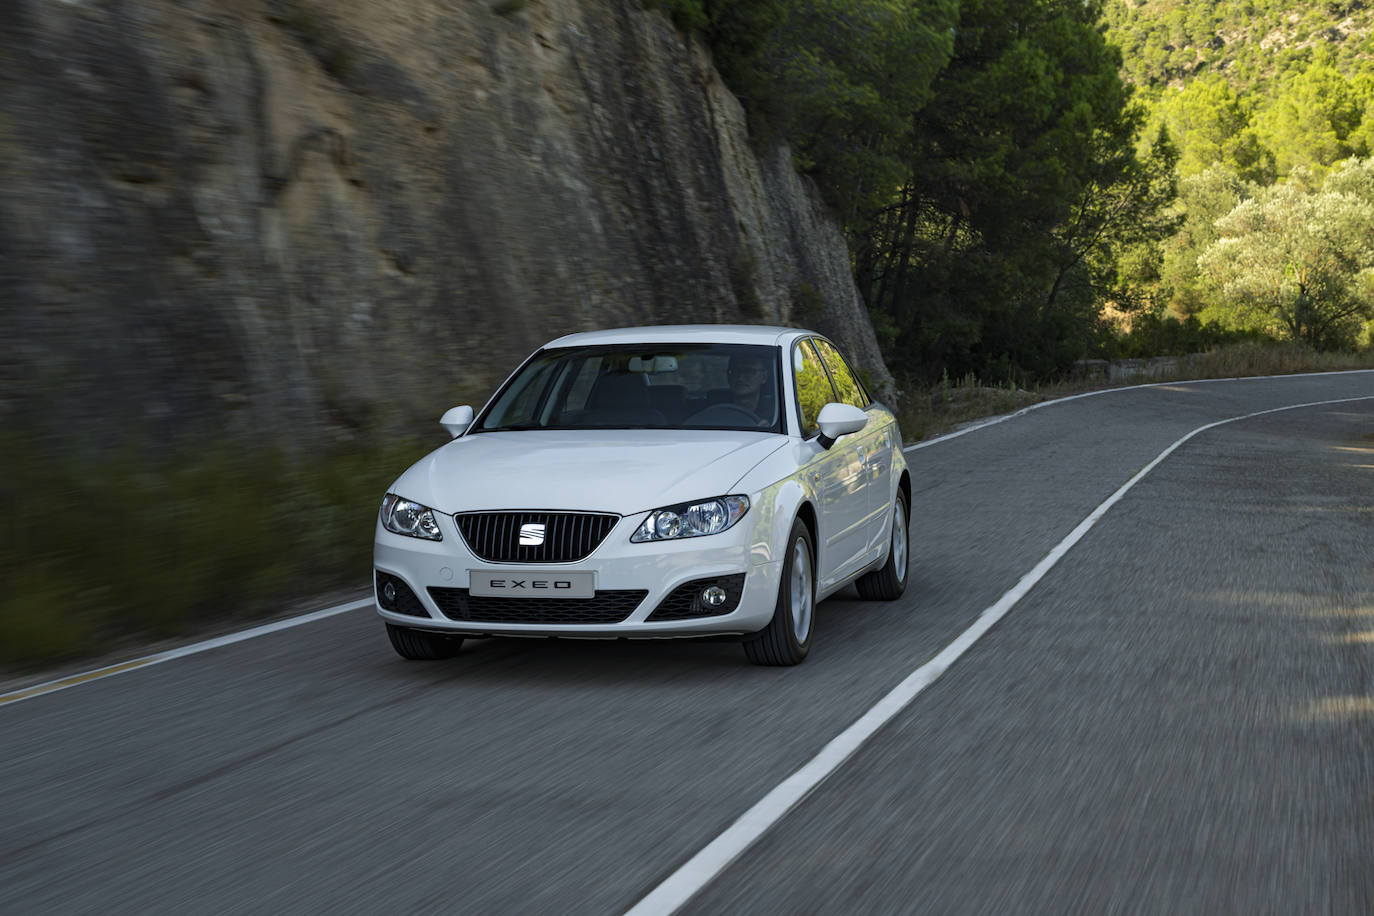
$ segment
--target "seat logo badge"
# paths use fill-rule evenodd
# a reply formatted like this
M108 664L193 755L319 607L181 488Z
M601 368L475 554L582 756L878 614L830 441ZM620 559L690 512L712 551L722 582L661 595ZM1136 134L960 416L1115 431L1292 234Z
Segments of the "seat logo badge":
M530 523L521 525L519 535L519 546L539 546L544 544L546 528L545 524Z

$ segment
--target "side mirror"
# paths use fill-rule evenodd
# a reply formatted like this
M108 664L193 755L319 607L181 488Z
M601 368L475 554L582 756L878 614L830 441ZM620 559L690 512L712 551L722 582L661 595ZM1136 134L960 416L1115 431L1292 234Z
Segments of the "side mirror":
M454 438L461 436L472 424L474 417L473 407L464 405L451 408L441 417L440 425Z
M857 432L864 428L869 420L866 411L852 405L833 402L823 406L819 413L817 420L821 433L817 440L823 448L829 449L840 436Z

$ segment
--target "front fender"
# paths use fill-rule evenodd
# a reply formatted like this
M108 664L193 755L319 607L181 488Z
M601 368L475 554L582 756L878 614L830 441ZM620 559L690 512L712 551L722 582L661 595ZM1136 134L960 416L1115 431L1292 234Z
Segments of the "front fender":
M806 480L792 448L779 450L751 471L740 483L739 490L758 494L754 504L760 515L755 524L755 537L751 547L751 564L780 562L783 555L777 552L786 542L793 523L805 503L815 506L815 493ZM749 486L751 479L757 481L761 491Z

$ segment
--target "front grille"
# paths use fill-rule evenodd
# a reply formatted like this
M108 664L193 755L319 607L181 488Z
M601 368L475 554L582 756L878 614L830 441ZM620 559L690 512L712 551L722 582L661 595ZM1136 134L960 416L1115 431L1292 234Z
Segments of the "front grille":
M453 516L468 549L487 562L529 563L557 563L578 561L590 555L600 544L619 520L619 516L610 514L528 511L463 513ZM544 542L536 546L520 545L522 525L537 524L544 526Z
M646 622L689 619L724 615L731 613L738 607L742 594L746 574L737 574L697 580L685 583L672 591L647 618ZM712 607L702 602L699 597L702 591L714 584L726 592L726 601L718 607Z
M521 598L473 596L464 588L430 587L429 593L443 614L450 619L464 622L542 624L612 624L621 622L630 616L647 595L647 590L598 590L593 598L573 599Z
M377 601L383 609L405 615L429 618L429 614L425 609L418 598L406 583L397 577L380 571L375 571ZM387 597L387 585L392 585L392 598Z

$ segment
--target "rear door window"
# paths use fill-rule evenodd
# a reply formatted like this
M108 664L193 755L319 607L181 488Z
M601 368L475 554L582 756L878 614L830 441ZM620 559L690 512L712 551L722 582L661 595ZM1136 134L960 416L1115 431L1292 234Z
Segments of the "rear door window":
M815 338L815 343L821 358L829 372L840 401L863 409L867 408L870 403L863 388L835 347L828 341Z
M817 419L821 409L825 404L836 400L836 395L826 371L810 340L801 340L793 348L793 367L802 437L809 437L819 430Z

